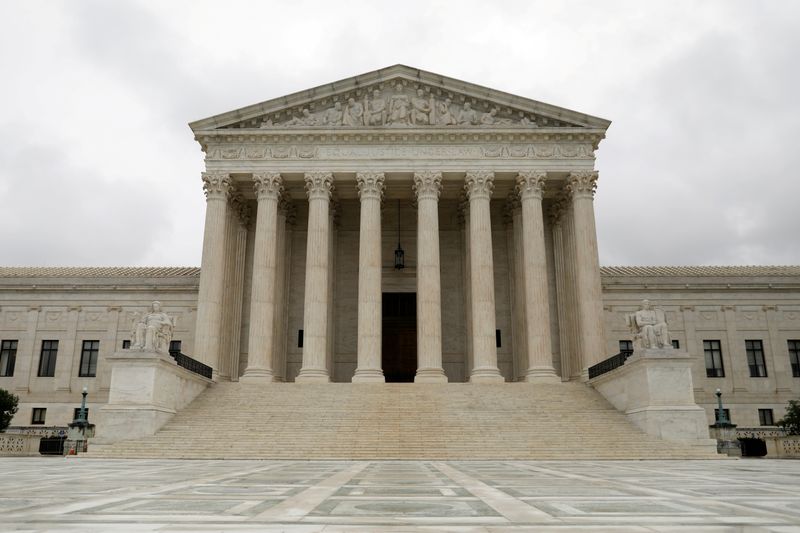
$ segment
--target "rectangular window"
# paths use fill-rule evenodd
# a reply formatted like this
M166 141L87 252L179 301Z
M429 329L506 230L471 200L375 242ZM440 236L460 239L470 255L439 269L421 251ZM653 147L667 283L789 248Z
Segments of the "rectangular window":
M73 416L73 420L77 420L79 416L81 408L77 407L78 408L74 408ZM85 411L86 419L87 420L88 420L89 408L87 407Z
M759 421L761 426L774 426L773 409L758 409L759 417Z
M304 331L305 330L302 329L298 330L298 342L297 347L299 348L303 348L304 336Z
M14 373L15 363L18 341L16 340L3 340L0 344L0 377L12 377Z
M719 340L704 340L703 344L707 377L725 377L721 348L721 344Z
M788 348L792 371L792 377L800 377L800 340L788 340Z
M633 342L630 340L619 340L619 349L621 353L632 353L633 351Z
M95 377L96 373L99 349L99 340L84 340L82 344L81 360L80 362L79 377Z
M43 425L45 422L46 408L33 408L32 412L31 425Z
M122 349L130 349L131 343L131 341L129 340L123 340L122 343Z
M728 423L731 423L730 412L728 408L723 408L723 412ZM715 415L715 423L719 418L719 409L715 409L714 411Z
M750 377L767 377L767 373L764 356L763 345L761 340L745 340L747 359L750 372Z
M169 352L170 354L177 353L181 353L182 345L182 341L180 340L171 340L170 343L169 348Z
M502 344L501 331L502 330L497 329L496 332L496 347L499 348L500 348Z
M672 347L675 349L680 349L680 344L679 340L675 339L671 341Z
M55 373L56 360L59 340L43 340L40 356L40 363L38 373L38 377L54 377Z

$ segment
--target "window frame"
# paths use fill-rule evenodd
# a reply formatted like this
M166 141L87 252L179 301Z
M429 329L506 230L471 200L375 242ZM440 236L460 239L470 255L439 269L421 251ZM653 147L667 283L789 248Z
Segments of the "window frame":
M18 346L18 339L5 339L0 342L0 377L13 377L15 369L16 357Z
M723 408L723 412L728 422L728 423L732 423L732 420L730 414L730 409L728 408ZM719 410L718 408L714 408L714 422L716 423L719 417L718 416Z
M619 353L632 353L634 348L633 345L633 340L622 339L618 341Z
M44 425L46 420L46 416L47 408L37 407L33 407L31 414L31 425ZM41 415L40 417L36 415Z
M55 339L46 339L41 341L40 360L38 370L37 377L55 377L56 363L59 345L59 340ZM47 355L47 359L45 359L45 355Z
M96 377L99 357L100 340L83 340L82 343L80 363L78 377Z
M172 354L175 353L181 353L182 347L182 341L180 340L171 340L169 344L168 351L168 353Z
M677 339L672 339L671 342L672 347L675 349L680 349L680 341Z
M725 374L724 361L721 346L721 341L718 339L703 339L703 346L706 374L706 378L724 378ZM715 356L718 356L718 360L719 366L716 366ZM709 366L709 362L711 362L711 366Z
M758 410L760 426L775 426L774 415L773 409L769 408L759 408Z
M768 377L763 344L763 340L757 339L745 339L745 350L751 378L764 378Z
M787 339L787 347L789 355L790 363L792 370L792 377L800 377L800 339Z

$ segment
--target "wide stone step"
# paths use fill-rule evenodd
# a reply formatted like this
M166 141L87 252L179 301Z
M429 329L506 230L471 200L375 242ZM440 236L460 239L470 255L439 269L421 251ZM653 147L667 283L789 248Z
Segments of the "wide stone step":
M712 458L708 452L655 439L634 427L595 391L581 383L536 385L526 384L285 384L252 385L233 383L220 383L213 385L151 438L91 449L89 456L101 457L273 459L529 459Z

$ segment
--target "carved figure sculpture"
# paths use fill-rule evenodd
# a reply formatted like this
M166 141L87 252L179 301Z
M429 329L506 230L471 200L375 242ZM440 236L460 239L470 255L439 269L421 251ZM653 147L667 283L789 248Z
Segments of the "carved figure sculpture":
M480 124L486 126L493 125L495 122L495 117L497 113L497 108L492 108L490 111L481 115Z
M146 315L135 314L133 324L132 333L133 341L130 349L136 351L153 351L166 354L169 350L169 345L172 338L175 325L175 319L161 311L161 302L156 301L152 302L150 311Z
M342 125L343 117L343 113L342 106L340 102L336 102L333 108L329 109L326 113L324 119L325 124L331 126L338 126Z
M416 93L416 97L412 98L411 103L411 123L417 125L426 125L430 124L430 116L433 109L432 100L430 101L424 97L424 92L422 89L418 89Z
M458 125L473 125L477 123L477 113L471 108L471 104L468 102L464 102L463 108L459 114L458 119Z
M627 324L634 335L634 343L643 348L671 348L671 340L669 334L664 312L660 309L652 309L650 301L645 299L641 303L640 309L633 314L627 315L626 320Z
M436 111L436 124L441 125L447 126L456 124L456 119L453 115L450 109L451 103L451 99L447 97L444 101L440 101L437 106Z
M311 126L315 126L319 125L319 120L316 116L312 115L308 109L304 108L301 113L302 113L302 117L296 117L287 122L287 125Z
M365 99L365 126L381 126L385 124L386 116L386 103L381 95L381 91L377 89L373 91L373 100Z
M348 99L348 103L344 110L342 123L346 126L359 126L363 125L363 121L364 109L363 105L351 97Z
M387 124L394 125L405 125L409 123L409 110L410 104L408 96L404 94L402 84L397 83L395 91L398 91L390 98L389 107L387 120Z

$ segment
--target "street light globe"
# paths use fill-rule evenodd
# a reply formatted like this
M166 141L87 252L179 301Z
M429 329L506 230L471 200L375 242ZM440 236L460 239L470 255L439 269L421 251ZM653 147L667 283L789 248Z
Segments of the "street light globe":
M721 391L718 387L716 390L716 394L721 394Z
M84 386L82 390L83 393L87 393L88 391L88 390L87 386Z

